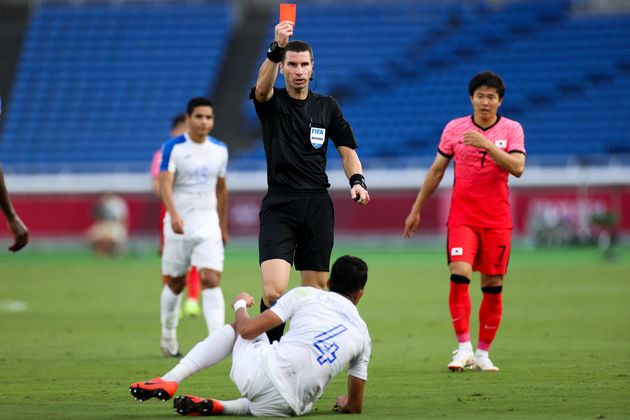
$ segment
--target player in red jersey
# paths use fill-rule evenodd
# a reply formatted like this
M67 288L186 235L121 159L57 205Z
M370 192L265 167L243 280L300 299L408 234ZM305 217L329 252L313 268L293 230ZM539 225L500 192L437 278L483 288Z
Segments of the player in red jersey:
M199 275L194 265L188 272L186 280L186 287L188 295L183 307L183 313L191 317L195 317L201 315L201 309L199 301L200 290L201 288ZM151 165L152 187L155 196L161 200L159 185L159 180L160 166L162 154L162 150L158 149L154 154ZM171 138L177 137L185 133L187 129L185 115L181 114L174 117L171 126L170 134ZM163 233L163 221L166 213L166 209L162 203L161 208L159 229L160 235L160 244L159 251L161 255L164 240Z
M489 358L488 351L498 329L502 312L502 284L507 269L510 253L512 222L509 202L508 175L520 177L524 171L526 156L523 130L520 124L497 114L505 93L504 83L500 76L490 72L484 72L474 76L469 83L469 93L474 115L455 119L449 122L444 129L435 160L429 170L405 223L403 235L407 239L416 233L420 220L420 214L425 203L439 185L450 162L454 159L455 178L448 221L447 253L450 276L449 306L453 324L459 345L448 368L452 371L460 371L468 367L488 371L499 370ZM477 351L473 352L470 336L469 323L471 308L469 285L473 270L480 272L483 297L479 312L480 331Z

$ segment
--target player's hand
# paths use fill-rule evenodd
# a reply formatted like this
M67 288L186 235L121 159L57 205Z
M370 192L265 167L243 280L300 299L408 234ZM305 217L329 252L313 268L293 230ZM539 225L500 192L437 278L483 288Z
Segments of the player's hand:
M420 214L413 211L406 217L403 234L404 239L408 239L412 236L416 234L420 221Z
M293 34L293 23L290 21L284 21L279 23L275 27L275 40L278 44L279 47L284 48L288 43L290 38Z
M492 143L487 139L480 133L475 131L469 131L464 133L463 144L471 146L478 148L487 149Z
M171 216L171 226L173 231L177 234L183 234L184 232L184 222L180 215L176 213Z
M254 303L254 299L252 296L245 292L241 292L235 297L234 298L232 304L233 304L239 300L245 300L247 305L247 308L250 308Z
M351 189L351 198L358 204L363 205L367 205L370 200L369 194L367 190L363 188L360 184L355 184Z
M333 408L333 410L338 412L343 413L348 403L348 397L346 396L341 396L337 397L336 402Z
M222 230L222 241L224 248L227 244L229 239L229 235L227 231L228 230Z
M8 249L13 252L16 252L23 248L28 242L29 236L28 229L17 215L8 222L8 226L14 237L14 243Z

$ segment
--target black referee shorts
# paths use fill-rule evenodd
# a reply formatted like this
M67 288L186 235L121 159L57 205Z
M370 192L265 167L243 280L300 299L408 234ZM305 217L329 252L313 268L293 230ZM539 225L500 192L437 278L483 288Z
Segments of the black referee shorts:
M329 271L330 258L334 240L334 211L332 201L327 192L310 192L286 193L268 192L262 202L259 217L260 221L259 240L259 262L274 259L283 259L295 266L296 270Z

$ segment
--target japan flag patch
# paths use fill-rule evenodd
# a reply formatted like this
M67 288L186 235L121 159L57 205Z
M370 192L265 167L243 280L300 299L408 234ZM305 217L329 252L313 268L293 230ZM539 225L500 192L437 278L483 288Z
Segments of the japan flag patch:
M505 149L507 146L507 140L503 139L499 139L501 140L495 140L495 142L494 142L497 147L501 149Z
M463 254L463 248L461 247L453 247L455 248L451 248L450 256L462 256Z

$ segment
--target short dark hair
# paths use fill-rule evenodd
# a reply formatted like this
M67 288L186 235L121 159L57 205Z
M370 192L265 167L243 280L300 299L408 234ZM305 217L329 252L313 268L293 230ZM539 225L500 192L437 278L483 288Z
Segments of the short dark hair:
M282 60L283 64L285 59L287 51L299 52L308 51L310 55L311 62L315 61L314 60L314 55L313 50L311 46L305 42L300 40L294 40L289 42L288 42L283 53L281 62Z
M174 129L181 124L185 122L185 115L183 114L179 114L174 117L173 118L171 124L171 129Z
M475 91L481 87L484 86L495 89L501 100L504 96L505 92L505 86L502 78L498 74L488 71L479 73L472 78L469 83L469 93L471 97L473 96Z
M344 255L336 260L332 267L329 278L329 290L346 296L350 294L358 291L364 288L368 277L368 268L366 263L360 258L348 255Z
M208 106L212 108L213 108L213 104L211 100L207 98L203 97L195 97L190 100L187 105L187 113L190 117L194 111L196 107L203 106Z

